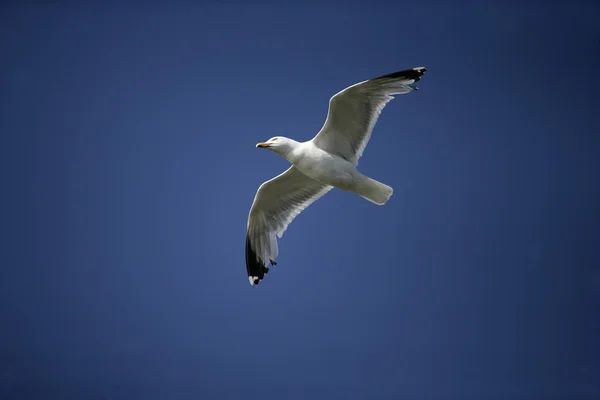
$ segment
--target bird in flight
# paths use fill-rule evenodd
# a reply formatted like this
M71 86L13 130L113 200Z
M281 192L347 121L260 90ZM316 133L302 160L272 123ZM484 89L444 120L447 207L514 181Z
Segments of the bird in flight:
M356 167L371 136L375 124L385 105L397 95L405 94L417 89L414 85L426 71L426 67L417 67L388 74L354 84L337 93L330 99L327 117L321 129L313 139L303 142L280 136L272 137L268 141L256 144L256 148L266 148L288 160L291 165L286 171L262 184L257 191L248 216L245 253L248 278L251 285L257 285L269 271L269 265L275 266L278 253L277 237L281 237L293 219L311 204L335 187L343 191L355 193L377 205L384 205L392 194L393 188L360 173Z

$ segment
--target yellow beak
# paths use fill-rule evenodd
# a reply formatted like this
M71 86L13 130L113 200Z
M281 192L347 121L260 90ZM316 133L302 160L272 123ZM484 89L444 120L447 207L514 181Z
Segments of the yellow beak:
M271 146L269 145L271 144L262 142L257 144L256 143L256 148L266 148Z

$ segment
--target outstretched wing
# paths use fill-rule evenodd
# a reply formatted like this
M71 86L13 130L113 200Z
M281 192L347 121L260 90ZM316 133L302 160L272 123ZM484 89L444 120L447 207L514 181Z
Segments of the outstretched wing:
M330 99L327 118L321 130L312 140L319 147L326 151L340 156L353 163L357 164L370 138L374 127L381 112L387 103L392 100L394 95L404 94L417 89L415 86L409 86L420 80L426 70L424 66L385 75L355 84L337 93Z
M298 214L315 201L331 190L332 186L322 184L306 176L293 166L283 173L264 183L258 189L249 213L246 240L246 263L249 280L251 285L258 284L268 271L267 262L274 266L278 252L277 237L281 238L287 227Z

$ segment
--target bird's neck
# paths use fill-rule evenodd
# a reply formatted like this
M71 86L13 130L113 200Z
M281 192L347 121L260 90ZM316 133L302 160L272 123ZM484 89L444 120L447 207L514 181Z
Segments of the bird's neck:
M278 150L278 154L293 164L299 158L302 144L298 142L290 140L290 143L284 147Z

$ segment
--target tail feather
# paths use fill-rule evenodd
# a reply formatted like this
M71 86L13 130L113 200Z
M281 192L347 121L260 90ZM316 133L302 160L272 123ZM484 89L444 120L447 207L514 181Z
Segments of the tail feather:
M364 176L361 182L356 186L355 193L377 205L384 205L389 199L393 193L393 188L375 180L371 178Z

